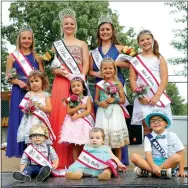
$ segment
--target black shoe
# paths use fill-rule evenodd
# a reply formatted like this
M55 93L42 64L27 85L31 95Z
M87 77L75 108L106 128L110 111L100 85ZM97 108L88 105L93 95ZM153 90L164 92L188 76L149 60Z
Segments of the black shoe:
M49 166L46 166L42 167L39 173L36 178L37 183L38 182L41 182L45 180L49 175L51 172L51 170Z
M23 182L30 182L31 181L31 177L29 175L25 175L20 172L13 172L13 178L16 180Z

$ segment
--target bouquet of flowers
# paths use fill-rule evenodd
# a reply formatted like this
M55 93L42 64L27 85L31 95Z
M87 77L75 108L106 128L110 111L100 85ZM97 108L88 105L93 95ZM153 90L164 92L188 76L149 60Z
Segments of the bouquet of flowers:
M71 108L72 107L73 108L79 105L81 100L81 99L78 95L72 94L69 98L70 100L68 102ZM61 100L64 102L67 100L65 99Z
M127 46L123 46L122 51L123 54L128 55L132 57L136 56L137 54L137 53L134 48L129 47Z
M26 105L24 109L23 108L23 112L30 115L31 114L36 110L35 103L31 100L29 100Z
M107 92L111 97L115 97L115 96L118 91L118 88L117 87L113 85L111 85L107 86L106 90L107 88Z
M50 63L54 60L55 52L51 50L48 50L43 56L42 54L42 58L44 62L49 64Z
M9 70L5 78L7 82L12 81L10 80L14 79L18 77L17 72L15 68L13 68Z
M137 87L134 93L133 94L132 93L133 97L137 98L141 98L145 96L144 95L148 92L149 88L149 86L142 86L138 88Z

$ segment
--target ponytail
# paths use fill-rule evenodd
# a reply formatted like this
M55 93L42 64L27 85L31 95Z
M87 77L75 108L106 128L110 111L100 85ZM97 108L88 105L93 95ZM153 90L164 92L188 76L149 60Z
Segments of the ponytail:
M161 54L159 52L159 47L158 42L154 39L153 52L158 58L159 58Z

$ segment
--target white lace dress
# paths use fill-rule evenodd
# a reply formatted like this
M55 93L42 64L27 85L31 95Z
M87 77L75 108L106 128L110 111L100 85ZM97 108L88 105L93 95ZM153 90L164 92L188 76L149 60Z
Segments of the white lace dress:
M161 110L167 114L171 121L172 121L172 114L170 104L166 105L168 106L163 107L147 105L143 105L139 102L137 98L134 101L133 113L132 115L131 124L142 124L142 120L149 114L152 113L153 110ZM144 62L147 67L153 74L159 83L161 82L160 73L160 59L159 59L156 57L144 57L140 55L139 56L143 62ZM137 87L143 86L147 85L145 83L139 75L138 75L136 83L137 83ZM147 94L145 95L147 98L151 98L153 95L153 93L149 90Z
M109 145L112 148L119 148L129 144L129 136L127 126L123 112L121 108L118 104L111 104L106 108L98 107L96 115L96 120L95 127L98 127L103 129L105 133L105 145ZM100 90L100 101L105 101L108 96L106 93Z
M34 125L38 124L43 123L39 118L34 115L30 114L24 114L22 118L21 122L18 128L17 135L17 142L20 142L25 141L26 145L28 143L30 143L29 134L30 128ZM43 105L47 104L45 102L46 98L50 97L50 94L46 92L37 93L37 94L33 92L29 91L25 96L26 97L33 99ZM52 144L52 142L49 138L46 142L48 144Z

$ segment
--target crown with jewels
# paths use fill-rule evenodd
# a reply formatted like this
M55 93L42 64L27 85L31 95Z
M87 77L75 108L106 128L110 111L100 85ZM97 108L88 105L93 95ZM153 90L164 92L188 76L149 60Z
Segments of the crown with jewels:
M59 12L59 19L61 20L65 17L69 17L69 16L73 18L76 18L76 14L74 10L70 9L65 9Z
M100 19L99 17L98 26L99 26L103 23L108 23L112 24L112 20L110 15L101 15Z
M139 32L137 36L139 37L140 36L144 34L146 34L153 35L151 31L146 29L144 29L142 28Z
M19 33L26 31L30 31L33 32L32 28L28 25L23 25L22 28L19 29Z
M76 75L72 77L70 81L71 82L78 81L82 81L83 83L84 79L84 75Z
M115 62L112 58L107 56L108 57L102 58L104 59L100 62L102 63L106 62L110 62L114 63Z

